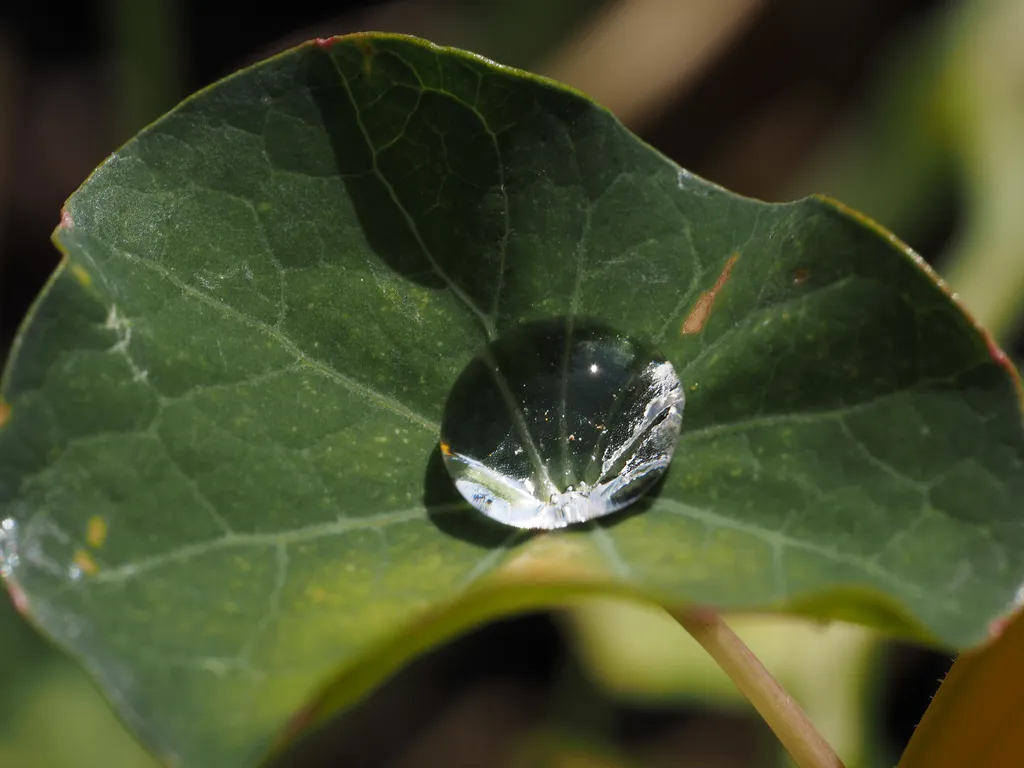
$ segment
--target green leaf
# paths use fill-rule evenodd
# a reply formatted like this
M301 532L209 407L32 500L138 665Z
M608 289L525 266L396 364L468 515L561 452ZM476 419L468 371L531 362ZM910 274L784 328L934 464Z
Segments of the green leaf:
M612 116L576 93L464 53L394 36L357 36L305 45L221 82L187 101L112 156L69 201L55 240L68 255L23 328L4 382L0 442L0 546L9 580L24 592L31 618L95 674L124 719L167 761L192 766L245 765L279 737L290 717L332 678L337 682L299 723L358 697L413 653L486 616L600 591L673 603L699 601L730 609L773 607L871 621L959 646L976 642L1024 578L1017 507L1024 453L1016 380L1002 357L896 239L820 198L775 206L740 198L688 174L629 134ZM588 319L631 336L671 359L688 390L681 441L665 483L646 501L597 525L532 537L492 524L457 498L441 464L437 431L450 386L490 334L562 314Z

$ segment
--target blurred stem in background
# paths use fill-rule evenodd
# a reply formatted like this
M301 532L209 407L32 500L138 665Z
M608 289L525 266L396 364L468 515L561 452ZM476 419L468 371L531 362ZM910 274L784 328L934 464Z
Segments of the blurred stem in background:
M797 702L768 671L754 653L732 630L717 611L704 608L687 607L669 612L679 623L705 650L763 718L800 768L845 768L830 744L823 738Z
M182 96L182 38L178 4L172 0L106 0L107 15L116 62L117 82L114 90L116 102L115 140L119 143L125 141L146 125L177 103Z
M792 616L738 616L730 620L733 629L781 685L801 704L811 720L850 768L895 762L895 756L879 754L873 744L877 724L867 716L877 717L873 686L879 672L881 636L868 628L836 622L822 625ZM600 688L617 700L655 707L678 707L687 703L722 713L749 711L750 705L726 674L682 627L661 608L607 599L595 599L579 603L571 613L569 626L579 653L581 666Z
M2 242L5 222L4 218L8 208L12 184L12 166L13 134L16 123L16 97L17 83L16 52L8 39L0 32L0 242ZM6 346L3 332L0 330L0 360L4 357ZM3 263L0 259L0 277L3 273Z
M658 110L697 81L706 68L725 52L753 19L764 0L720 0L711 4L705 0L619 0L597 15L538 68L541 73L572 86L591 96L633 129L655 118Z

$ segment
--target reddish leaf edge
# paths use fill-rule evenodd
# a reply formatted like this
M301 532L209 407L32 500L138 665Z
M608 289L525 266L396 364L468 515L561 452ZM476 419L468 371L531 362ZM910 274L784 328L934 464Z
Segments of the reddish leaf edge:
M1024 418L1024 384L1018 369L1011 359L995 340L991 333L978 321L953 289L921 255L885 227L864 214L835 199L824 195L817 194L810 197L832 208L844 216L863 226L888 242L908 259L938 287L956 309L964 315L982 338L994 362L1008 373L1014 385L1018 398L1018 402Z

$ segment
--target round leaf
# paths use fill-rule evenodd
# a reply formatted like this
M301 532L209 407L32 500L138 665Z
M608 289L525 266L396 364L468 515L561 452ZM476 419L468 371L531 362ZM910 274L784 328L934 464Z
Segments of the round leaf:
M36 623L88 666L123 716L164 759L193 766L238 766L262 753L303 703L337 673L332 701L350 701L418 649L475 619L595 590L733 609L774 607L886 624L961 646L978 640L1024 578L1018 510L1024 452L1016 380L1008 365L912 255L891 237L824 199L774 206L737 197L689 174L630 135L611 115L574 92L464 53L394 36L358 36L308 44L220 82L182 104L108 159L70 200L55 238L67 257L27 319L6 374L0 404L0 544L4 571ZM687 390L681 442L664 484L632 510L580 528L532 536L491 524L455 495L438 450L438 427L451 384L484 343L524 323L566 315L628 335L672 361Z

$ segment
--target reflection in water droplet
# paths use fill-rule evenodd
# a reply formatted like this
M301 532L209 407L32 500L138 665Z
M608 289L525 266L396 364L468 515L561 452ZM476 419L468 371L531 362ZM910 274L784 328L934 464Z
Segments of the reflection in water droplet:
M596 518L624 508L641 497L666 472L679 437L684 400L684 391L671 364L646 352L628 340L594 327L557 320L534 323L489 345L466 367L452 389L443 418L441 447L445 463L460 493L477 509L495 520L521 528L553 529Z

